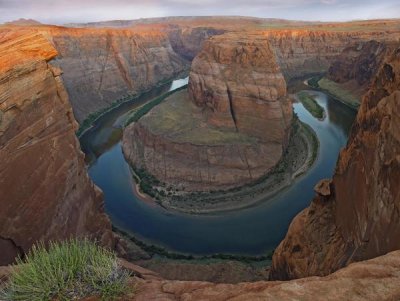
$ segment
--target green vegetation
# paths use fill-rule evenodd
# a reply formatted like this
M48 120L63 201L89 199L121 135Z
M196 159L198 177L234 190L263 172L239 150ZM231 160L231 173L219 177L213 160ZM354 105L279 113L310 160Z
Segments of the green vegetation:
M323 119L325 115L324 109L317 103L313 96L311 96L308 92L304 91L302 91L298 93L298 95L299 99L303 105L306 109L308 111L316 118L321 119Z
M128 95L112 103L110 106L97 111L90 114L88 116L81 124L76 134L79 138L86 130L90 128L95 121L100 117L106 113L114 109L123 103L134 99L138 95Z
M162 183L157 179L142 168L140 169L136 169L132 167L134 180L139 184L139 188L142 193L144 193L157 200L160 200L161 193L162 192L157 189L156 190L155 186L164 185L166 184Z
M165 93L145 104L132 112L132 113L127 119L126 124L125 122L125 127L132 123L133 122L137 122L140 118L146 114L154 107L158 105L164 100L168 97L176 92L186 89L188 85L185 85L175 90Z
M109 251L100 247L86 239L82 240L72 239L61 243L51 243L47 249L42 243L33 247L31 251L24 260L20 259L17 262L18 265L14 268L8 284L2 293L1 300L20 300L43 301L56 299L62 301L79 299L89 296L99 296L104 300L112 300L127 291L129 274L118 265L116 255Z
M318 88L319 88L328 94L349 106L354 109L358 109L358 108L360 104L360 100L348 90L344 89L338 84L324 77L318 81Z

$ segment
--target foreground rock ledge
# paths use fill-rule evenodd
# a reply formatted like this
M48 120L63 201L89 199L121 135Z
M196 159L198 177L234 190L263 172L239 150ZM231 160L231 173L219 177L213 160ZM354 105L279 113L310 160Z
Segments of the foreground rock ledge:
M285 282L273 281L269 282L263 281L251 283L227 284L217 284L206 282L172 281L160 280L152 275L141 274L143 278L135 278L135 294L124 296L119 300L130 301L173 301L177 300L186 301L286 301L294 300L311 301L325 301L329 300L342 301L392 301L400 299L400 250L371 260L353 264L335 273L325 277L313 277ZM84 301L96 301L96 298L89 298Z
M127 128L124 134L123 146L125 155L136 169L143 169L162 182L186 191L207 191L233 188L252 182L268 172L281 159L283 152L287 146L292 118L291 102L286 93L286 83L267 39L261 35L243 36L236 34L227 34L211 38L206 42L203 50L193 61L189 84L188 92L180 92L170 97L167 101L155 108L137 122Z

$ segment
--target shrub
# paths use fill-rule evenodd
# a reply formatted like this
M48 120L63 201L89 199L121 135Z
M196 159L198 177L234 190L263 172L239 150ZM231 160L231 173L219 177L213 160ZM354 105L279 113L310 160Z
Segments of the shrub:
M73 239L59 243L50 243L47 249L43 244L35 245L24 260L20 259L16 260L18 265L14 267L9 281L2 293L1 300L23 300L40 301L56 299L61 301L68 300L74 300L93 295L99 296L104 300L110 300L115 298L123 293L127 291L129 274L118 265L116 255L112 252L102 248L86 239L82 240Z

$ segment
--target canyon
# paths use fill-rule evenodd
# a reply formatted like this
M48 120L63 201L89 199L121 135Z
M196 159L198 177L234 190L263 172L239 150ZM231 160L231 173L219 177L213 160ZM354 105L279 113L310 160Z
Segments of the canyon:
M261 176L279 161L287 144L292 116L291 105L286 85L294 79L325 72L330 80L354 89L358 95L365 93L346 148L341 152L333 178L323 180L315 186L316 195L310 206L295 217L286 236L274 253L270 275L271 281L309 277L287 282L278 281L232 284L218 284L206 282L164 280L150 272L136 278L137 295L123 300L285 300L297 298L308 300L325 300L327 294L334 300L396 300L400 298L398 274L400 270L399 253L399 189L400 67L399 31L387 29L384 34L372 23L372 30L342 30L344 25L336 25L323 29L311 24L308 28L264 30L251 21L245 31L239 32L231 22L221 26L208 21L165 21L154 24L125 25L121 28L70 28L43 25L21 26L10 25L0 28L0 194L0 265L12 263L15 257L25 255L35 242L87 236L122 254L127 246L111 229L111 223L104 210L102 193L89 177L76 134L78 124L97 112L120 100L128 99L189 69L193 57L188 91L179 91L180 99L168 99L124 131L125 155L133 162L140 162L159 179L187 189L227 189ZM197 120L196 129L218 130L214 139L224 139L223 146L210 145L210 135L201 147L184 139L204 139L191 133L173 137L169 128L160 133L149 130L151 124L157 124L167 108L173 121ZM266 153L269 161L261 160ZM207 172L202 168L207 161ZM238 147L237 139L244 143Z
M27 26L26 22L11 23L0 28L0 30L31 30L39 32L51 42L59 53L52 63L64 71L63 75L64 84L69 95L75 117L81 125L85 119L93 119L93 115L115 103L125 101L158 84L170 80L179 73L189 71L191 61L201 50L205 41L212 36L230 32L246 34L251 33L267 36L277 57L278 63L287 81L306 74L324 72L329 68L330 64L344 48L366 41L373 40L382 41L395 40L398 33L397 22L380 21L357 25L351 24L328 24L321 28L319 24L278 20L271 21L277 24L273 29L263 29L265 20L253 18L168 18L137 22L109 22L89 24L78 24L73 27L68 27L34 24ZM386 34L381 34L384 29Z

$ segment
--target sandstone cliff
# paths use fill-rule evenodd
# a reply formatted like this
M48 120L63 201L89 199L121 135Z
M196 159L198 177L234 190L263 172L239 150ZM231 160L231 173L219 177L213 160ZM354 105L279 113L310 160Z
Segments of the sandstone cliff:
M277 55L278 62L287 81L293 78L301 77L316 73L326 72L330 66L337 58L346 47L353 47L369 40L384 41L396 40L399 36L399 31L388 31L384 34L380 31L357 31L350 29L342 30L339 28L335 30L326 28L322 29L300 29L272 30L264 31L263 34L267 36Z
M284 145L287 134L287 130L291 122L291 103L286 94L286 83L275 59L275 55L266 38L258 35L225 34L221 36L216 36L207 41L202 51L193 62L190 74L189 87L190 96L196 105L201 108L208 118L208 123L215 126L229 128L238 132L252 135L264 141L269 141ZM281 154L277 154L278 160Z
M59 54L55 63L63 69L63 78L76 117L79 123L91 113L109 106L115 101L129 94L134 94L153 87L157 84L171 79L188 67L187 63L174 52L168 38L168 35L156 27L151 29L70 29L64 28L50 29L47 34L52 41Z
M316 275L326 275L352 262L375 257L400 248L400 209L400 197L398 181L400 174L400 162L399 158L400 144L399 130L400 126L400 49L397 45L396 50L388 56L380 68L369 91L364 97L347 146L340 154L333 181L324 181L316 187L317 195L310 206L302 212L293 220L286 237L275 251L270 279L288 279Z
M106 246L111 246L113 242L110 222L104 213L100 190L92 183L87 174L84 161L75 132L77 125L60 76L62 71L48 62L56 57L57 51L43 36L34 31L15 31L1 30L0 35L0 207L0 265L12 262L15 256L25 254L33 244L41 240L45 241L63 239L73 236L90 236L99 240Z
M326 77L330 80L335 82L337 87L345 90L360 99L365 92L367 92L381 65L386 56L395 48L394 42L384 41L379 42L374 40L366 42L360 42L354 45L345 48L342 52L332 63L328 70Z
M176 53L187 60L192 61L198 53L202 50L204 42L214 35L218 35L223 34L226 30L217 28L209 27L202 27L180 26L171 26L171 29L168 30L169 34L169 38L172 47Z
M176 25L157 24L138 25L128 28L110 28L106 29L94 28L79 29L56 27L39 27L38 30L47 36L54 44L59 53L56 64L62 68L64 80L76 118L80 122L90 114L108 106L113 102L130 94L136 93L172 78L190 66L187 60L192 60L201 50L204 42L211 36L240 30L243 37L255 31L258 25L239 20L235 24L231 21L219 23L215 21L199 20ZM269 40L277 56L279 64L286 79L327 71L331 63L344 48L361 41L367 41L371 39L382 40L392 39L397 33L365 32L343 31L293 30L262 31Z
M388 51L388 44L372 40L367 42L358 44L345 48L330 66L327 74L328 78L338 83L345 83L353 79L360 86L368 85L375 77L380 66Z
M157 20L139 23L134 21L109 26L117 28L71 28L48 26L30 27L44 35L53 43L59 54L53 63L61 67L64 72L62 76L77 120L81 122L90 114L109 106L115 101L130 94L134 94L174 77L178 73L188 68L188 61L195 57L202 48L203 44L209 37L227 32L241 32L242 36L255 33L267 36L277 56L279 64L286 79L326 71L334 59L345 47L353 45L360 41L393 39L399 33L387 30L384 36L381 31L362 32L351 30L342 31L333 27L328 30L313 28L306 30L301 29L257 31L262 21L243 18L190 18L183 20L171 22L167 20L163 23ZM109 25L103 24L91 24L100 27Z
M214 37L205 43L204 49L194 60L190 74L189 87L189 98L186 92L171 96L169 100L155 108L137 123L128 127L124 134L124 153L136 168L143 168L162 182L188 190L207 190L232 188L256 180L271 169L280 159L287 144L292 115L291 103L286 94L286 85L285 81L266 38L259 36L245 37L234 33Z

